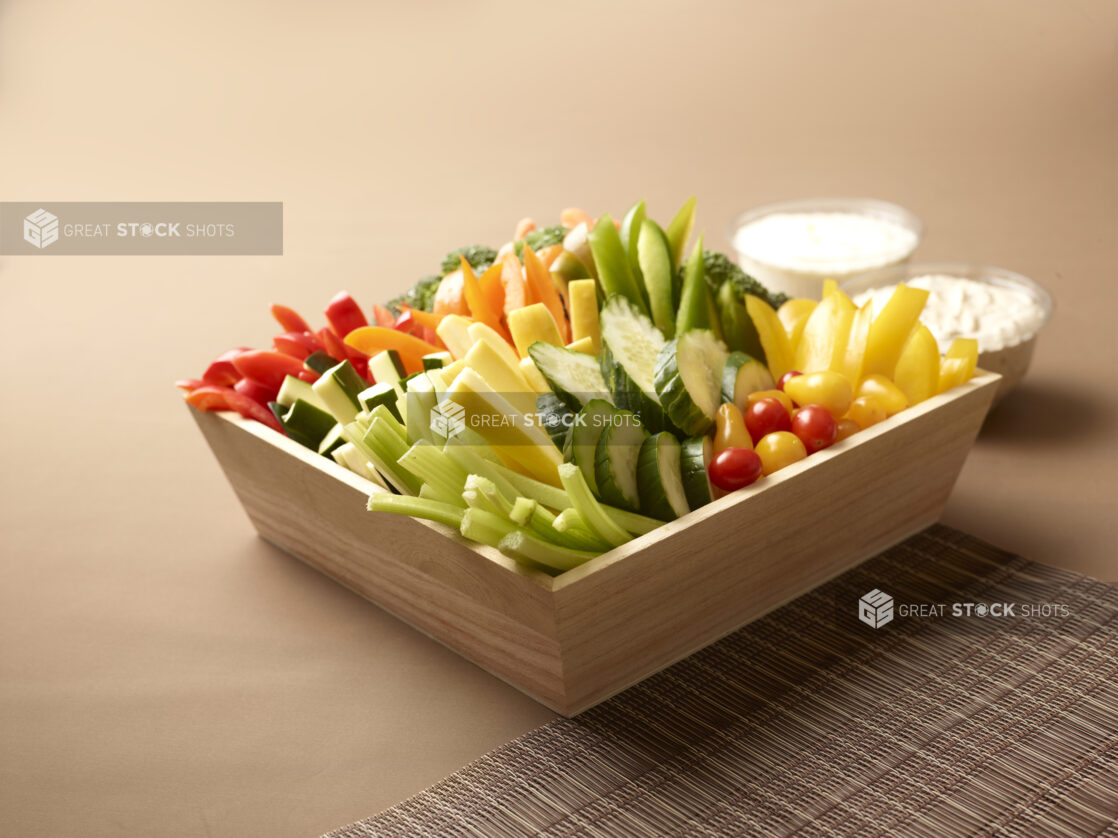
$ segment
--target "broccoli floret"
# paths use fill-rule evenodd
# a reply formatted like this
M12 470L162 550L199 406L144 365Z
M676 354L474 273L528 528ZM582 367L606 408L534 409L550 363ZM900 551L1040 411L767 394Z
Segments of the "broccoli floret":
M437 275L432 275L419 280L405 293L389 301L386 305L394 314L399 314L403 304L425 311L433 311L434 299L442 277Z
M497 252L491 248L480 245L474 245L456 249L448 254L443 260L441 266L443 276L460 268L460 256L464 256L472 268L479 270L487 268L496 260Z
M533 230L525 235L524 239L515 242L514 247L518 259L522 256L523 248L526 243L534 251L556 244L562 243L568 231L561 224Z
M712 295L716 295L724 282L729 281L735 290L737 298L741 300L746 294L751 294L765 300L776 310L789 298L785 294L771 292L753 277L747 274L724 254L704 249L703 254L705 279Z

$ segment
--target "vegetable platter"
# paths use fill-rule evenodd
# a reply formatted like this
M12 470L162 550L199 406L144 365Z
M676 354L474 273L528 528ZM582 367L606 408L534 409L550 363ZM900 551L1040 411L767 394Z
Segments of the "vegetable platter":
M828 282L820 302L773 295L721 255L692 243L694 200L661 228L638 202L620 221L565 209L556 225L538 228L527 218L500 249L473 246L450 253L437 272L368 314L344 291L329 303L321 330L281 305L271 309L282 330L269 350L238 348L220 355L199 378L179 382L203 433L260 534L562 714L573 716L936 521L990 404L999 377L974 368L978 347L961 340L942 356L918 318L927 295L903 286L875 317Z

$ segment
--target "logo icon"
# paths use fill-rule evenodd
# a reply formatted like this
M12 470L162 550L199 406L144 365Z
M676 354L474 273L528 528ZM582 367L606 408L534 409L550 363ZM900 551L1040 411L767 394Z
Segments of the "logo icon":
M59 224L57 216L41 208L24 218L23 236L26 241L37 248L42 249L57 241L59 237Z
M860 598L858 605L858 616L861 621L874 628L878 628L892 621L894 614L894 602L892 597L878 589L874 589Z
M465 408L461 405L451 401L445 400L436 405L430 415L430 429L437 435L447 439L456 436L466 428L465 415Z

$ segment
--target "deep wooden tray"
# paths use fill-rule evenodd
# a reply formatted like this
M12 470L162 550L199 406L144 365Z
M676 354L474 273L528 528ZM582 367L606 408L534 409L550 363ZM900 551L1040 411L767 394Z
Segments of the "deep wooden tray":
M561 714L576 715L937 521L995 394L1000 376L980 371L971 382L918 405L743 490L727 496L558 577L527 570L493 549L468 542L448 527L407 517L366 511L366 496L380 488L258 423L230 414L192 413L259 534Z

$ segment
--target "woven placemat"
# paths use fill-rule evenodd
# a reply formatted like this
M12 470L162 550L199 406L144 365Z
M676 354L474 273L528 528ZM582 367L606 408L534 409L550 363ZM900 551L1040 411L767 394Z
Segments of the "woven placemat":
M947 527L935 526L573 720L558 719L490 753L420 794L380 814L331 833L331 838L464 835L499 836L829 835L1118 835L1118 589L1090 578L1028 562ZM864 610L880 626L859 622L859 599L878 590ZM943 604L942 616L926 607Z

